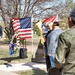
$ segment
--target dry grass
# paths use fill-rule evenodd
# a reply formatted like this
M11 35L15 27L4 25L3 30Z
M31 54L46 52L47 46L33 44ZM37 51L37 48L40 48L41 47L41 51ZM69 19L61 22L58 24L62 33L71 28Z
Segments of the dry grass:
M26 71L16 72L21 75L46 75L46 73L45 69L36 69L34 70L28 71Z
M38 43L39 43L39 38L34 38L33 40L31 39L26 40L27 56L28 56L28 58L23 58L23 59L22 58L19 58L19 51L16 54L14 54L12 56L9 55L9 44L5 42L7 42L5 39L4 40L0 40L0 64L4 64L4 63L21 63L21 62L31 62L32 54L33 54L33 56L35 56L35 52L36 52L38 46ZM32 41L34 42L32 43ZM33 45L32 45L33 44Z

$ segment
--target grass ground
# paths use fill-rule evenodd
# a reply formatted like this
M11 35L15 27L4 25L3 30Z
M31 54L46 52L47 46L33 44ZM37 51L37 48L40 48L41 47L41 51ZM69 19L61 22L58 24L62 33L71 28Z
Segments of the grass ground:
M46 75L46 71L43 69L44 70L39 69L35 69L37 70L27 71L18 72L18 74L23 75Z
M31 62L32 54L32 40L30 39L26 41L28 45L27 46L27 50L28 48L27 54L28 58L22 58L24 59L20 58L19 57L19 52L17 52L17 53L12 55L11 57L9 54L9 46L8 42L2 41L0 41L0 65L3 64L8 63L12 64L13 63L20 63L27 62ZM17 72L18 73L21 75L45 75L45 70L38 69L38 70L25 71ZM39 38L38 40L39 37L35 35L33 36L37 38L34 38L33 41L33 54L35 55L36 50L39 42Z
M39 42L39 36L36 35L35 34L33 40L32 39L28 39L26 40L27 56L28 56L28 58L24 58L23 60L22 58L19 58L19 51L11 56L9 55L9 44L8 41L6 39L5 40L0 40L0 64L4 64L4 63L14 63L15 62L15 63L21 63L21 62L31 62L32 55L35 56L35 53ZM32 50L32 41L33 41L33 50ZM32 52L33 51L33 52ZM34 55L33 54L34 54Z

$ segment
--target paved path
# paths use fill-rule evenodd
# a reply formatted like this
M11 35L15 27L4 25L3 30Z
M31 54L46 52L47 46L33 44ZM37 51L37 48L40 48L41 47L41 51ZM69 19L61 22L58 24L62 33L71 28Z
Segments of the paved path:
M27 70L38 69L38 68L41 69L45 69L46 67L46 65L44 64L34 63L30 62L32 63L24 63L14 64L10 64L0 65L0 75L7 75L9 72L9 75L19 75L17 74L12 73L12 72L17 71L21 71L25 70L23 71Z
M18 75L18 74L11 72L0 70L0 75Z

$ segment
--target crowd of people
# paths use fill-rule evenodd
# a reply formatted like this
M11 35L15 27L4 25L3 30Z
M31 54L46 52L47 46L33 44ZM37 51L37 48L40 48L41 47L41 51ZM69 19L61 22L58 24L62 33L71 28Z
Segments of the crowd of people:
M60 71L60 75L75 75L75 59L74 61L75 57L75 9L73 9L70 13L70 15L68 17L68 21L69 29L63 32L63 31L59 26L59 22L57 22L57 21L53 23L52 28L47 24L46 25L46 26L48 29L49 30L45 37L46 39L46 41L44 43L46 55L46 62L47 70L48 72L49 68L58 68Z

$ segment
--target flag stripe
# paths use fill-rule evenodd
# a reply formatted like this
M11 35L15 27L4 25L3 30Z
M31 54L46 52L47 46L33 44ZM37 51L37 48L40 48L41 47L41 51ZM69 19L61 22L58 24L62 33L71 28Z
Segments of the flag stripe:
M32 31L32 29L30 28L26 28L28 29L20 29L17 31L21 32L25 32Z
M30 33L26 33L28 34L18 34L21 36L25 36L23 35L27 36L25 35L29 36L32 34Z
M14 20L16 19L11 20L13 21L13 24L14 32L18 32L18 31L20 28L20 24L19 19Z
M52 22L56 21L56 16L54 16L51 21Z
M13 27L20 26L20 23L15 23L13 26Z
M19 32L18 34L20 35L21 34L31 34L31 32Z
M47 17L44 21L45 23L49 22L53 22L58 21L58 15L48 18Z

